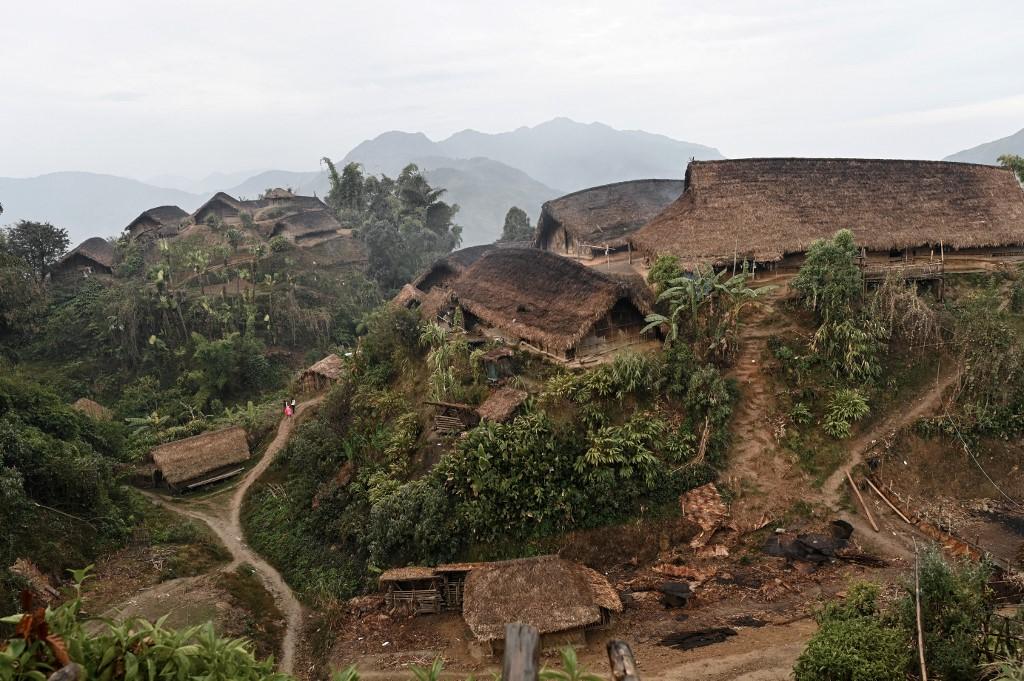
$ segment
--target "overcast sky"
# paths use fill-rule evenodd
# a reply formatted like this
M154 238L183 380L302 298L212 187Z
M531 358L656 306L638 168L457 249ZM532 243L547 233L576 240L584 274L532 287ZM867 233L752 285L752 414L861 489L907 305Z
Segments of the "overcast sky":
M210 172L273 168L315 170L321 155L341 156L361 140L391 129L422 131L435 140L467 127L495 133L560 116L664 134L717 147L728 157L783 155L936 158L1024 128L1024 1L864 1L616 2L448 0L397 2L358 0L237 1L201 0L4 0L0 5L0 176L27 176L60 170L85 170L145 178L168 173L200 178Z

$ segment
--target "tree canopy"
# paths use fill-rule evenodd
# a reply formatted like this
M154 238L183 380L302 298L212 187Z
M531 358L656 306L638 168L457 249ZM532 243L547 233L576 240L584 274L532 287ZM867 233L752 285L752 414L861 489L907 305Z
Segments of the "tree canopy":
M66 229L56 227L49 223L21 220L12 227L7 228L3 246L8 253L24 261L37 281L42 281L49 270L67 251L70 242Z
M508 211L505 217L502 234L499 240L501 242L506 242L529 241L533 239L534 231L529 218L525 211L516 206L512 206Z
M1015 172L1020 182L1024 183L1024 158L1018 155L1006 154L998 157L998 162L1003 166L1009 168Z

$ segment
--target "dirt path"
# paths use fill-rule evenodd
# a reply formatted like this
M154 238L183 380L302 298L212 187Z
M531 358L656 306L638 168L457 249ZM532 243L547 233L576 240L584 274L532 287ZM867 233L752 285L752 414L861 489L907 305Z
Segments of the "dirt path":
M222 570L231 571L244 562L253 567L265 586L274 596L277 604L287 620L278 667L281 672L292 674L297 643L302 627L304 612L303 607L277 570L263 559L245 544L240 519L241 506L250 487L267 469L287 442L298 419L307 411L320 403L323 395L297 405L296 416L281 420L275 438L268 446L261 460L244 477L234 489L227 508L220 509L206 504L206 512L191 507L188 500L176 501L151 493L145 493L151 500L172 511L207 524L231 554L232 562Z

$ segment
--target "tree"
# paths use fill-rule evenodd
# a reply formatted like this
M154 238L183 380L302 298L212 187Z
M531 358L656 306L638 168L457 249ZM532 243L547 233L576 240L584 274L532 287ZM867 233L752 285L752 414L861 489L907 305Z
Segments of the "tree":
M529 218L525 211L516 206L512 206L508 211L505 217L502 235L498 241L503 242L530 241L534 238L534 231Z
M1003 166L1009 168L1015 172L1020 182L1024 183L1024 157L1018 155L1006 154L998 157L998 162Z
M6 251L25 262L36 280L41 282L54 264L65 254L70 243L67 230L56 227L49 223L22 220L6 230Z
M821 321L841 321L851 317L854 305L862 293L862 275L855 261L857 251L852 232L845 229L838 231L831 239L821 239L814 242L809 249L804 263L791 285L799 294L806 306L815 311Z
M234 253L236 253L244 241L244 235L237 229L231 228L226 231L225 236L228 243Z

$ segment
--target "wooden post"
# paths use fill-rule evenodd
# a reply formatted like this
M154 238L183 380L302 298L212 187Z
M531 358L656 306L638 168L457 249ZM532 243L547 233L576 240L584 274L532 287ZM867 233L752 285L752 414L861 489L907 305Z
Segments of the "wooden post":
M629 645L625 642L620 640L609 640L606 647L610 665L613 681L639 681L639 677L636 670L636 663Z
M508 623L505 628L505 640L502 681L537 681L539 673L539 633L535 627L520 623Z
M889 500L871 481L870 478L865 478L868 484L883 501L905 522L912 525L914 524L894 505Z
M923 634L921 604L920 599L919 556L915 539L915 592L916 622L918 638L918 647L921 676L922 681L927 681L928 677L926 667Z
M847 470L846 475L847 479L862 507L874 531L879 533L879 528L874 519L860 492L850 474Z
M631 246L631 242L627 240L627 244L628 262L631 266L632 264L632 257Z

